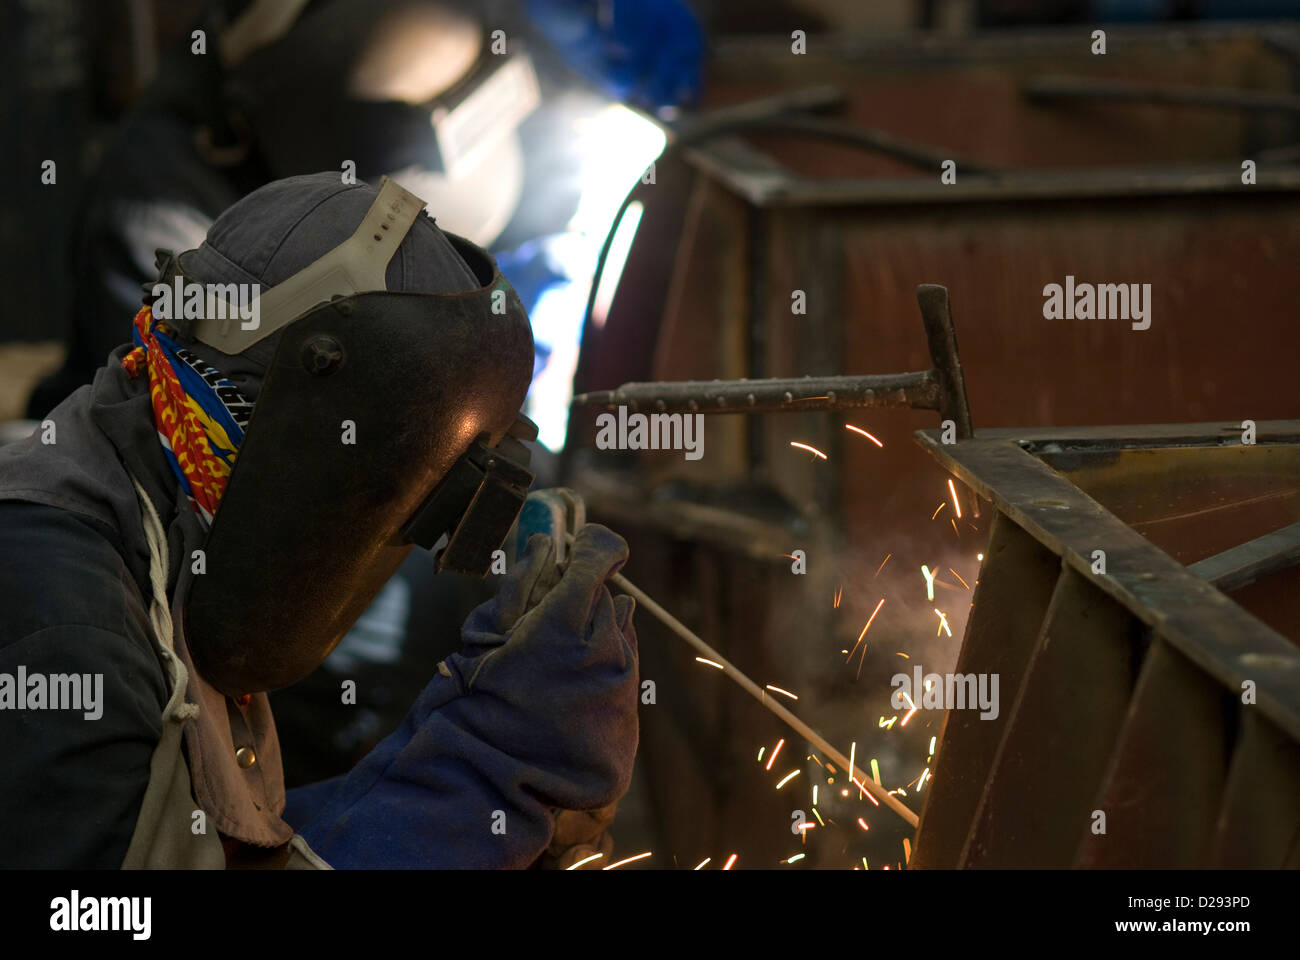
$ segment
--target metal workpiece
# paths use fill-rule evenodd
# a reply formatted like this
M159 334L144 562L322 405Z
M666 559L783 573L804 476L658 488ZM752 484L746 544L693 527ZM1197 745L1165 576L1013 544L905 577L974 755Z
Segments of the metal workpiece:
M629 383L614 390L593 392L575 396L574 405L627 406L630 411L725 414L828 411L876 407L913 407L938 410L940 403L939 383L931 371L878 375Z
M1120 481L1143 483L1123 464L1125 454L1167 455L1184 462L1200 450L1221 469L1232 428L1221 423L989 431L974 439L944 445L937 431L918 431L916 438L943 466L993 503L996 514L956 670L962 674L994 673L1001 677L1001 712L992 720L964 710L949 711L940 738L912 862L913 867L1275 867L1300 865L1300 774L1300 649L1224 593L1296 563L1295 524L1253 539L1186 567L1082 490L1067 466L1055 469L1034 453L1096 473L1092 459L1110 460ZM1279 421L1259 423L1259 459L1293 450L1299 423Z

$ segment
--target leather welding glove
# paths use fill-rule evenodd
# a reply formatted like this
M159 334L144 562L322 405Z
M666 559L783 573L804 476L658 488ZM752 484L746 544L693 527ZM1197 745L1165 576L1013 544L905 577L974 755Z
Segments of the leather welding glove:
M285 816L322 858L335 867L528 867L546 851L554 836L556 811L595 811L616 801L628 789L637 742L638 667L631 597L613 597L604 582L625 563L629 552L623 539L601 525L587 525L577 535L564 573L556 568L553 541L535 535L493 599L475 609L462 629L463 651L444 660L400 727L344 777L292 791Z

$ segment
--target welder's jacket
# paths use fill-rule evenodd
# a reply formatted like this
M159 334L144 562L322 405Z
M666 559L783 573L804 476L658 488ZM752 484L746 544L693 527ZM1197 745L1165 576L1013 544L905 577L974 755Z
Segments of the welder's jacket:
M115 362L56 408L33 438L0 449L0 672L103 674L102 716L90 721L78 710L0 711L0 744L12 786L0 795L0 865L7 867L224 867L230 861L323 867L281 817L286 798L278 742L266 694L255 694L242 706L209 686L195 671L186 649L180 613L193 576L192 556L202 545L203 531L166 462L157 437L145 379L131 381Z
M446 658L404 723L348 775L289 792L288 811L278 741L266 694L254 694L241 704L216 691L195 671L186 646L181 614L204 533L163 457L144 379L131 381L119 367L124 345L94 379L58 406L33 437L0 450L0 673L103 674L102 715L94 721L72 710L0 710L0 755L8 780L0 795L0 868L434 866L526 867L548 850L558 810L595 810L615 801L628 787L637 738L637 671L629 600L611 601L600 568L589 574L558 617L541 610L524 624L486 603L466 627L466 652ZM626 544L604 530L596 564L626 559ZM508 831L488 831L489 817L509 822Z

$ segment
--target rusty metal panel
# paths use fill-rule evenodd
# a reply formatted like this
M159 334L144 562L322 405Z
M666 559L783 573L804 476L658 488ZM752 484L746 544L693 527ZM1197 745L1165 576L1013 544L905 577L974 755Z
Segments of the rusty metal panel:
M1241 729L1233 755L1218 820L1210 861L1212 866L1226 868L1263 868L1300 867L1300 745L1284 736L1269 722L1248 708L1244 708Z
M1008 704L1013 700L1045 616L1060 568L1058 559L1010 519L998 513L994 521L955 673L999 673L999 697ZM1007 723L1008 712L1000 711L997 718L981 719L979 711L948 711L941 734L920 823L911 866L919 868L952 867L958 864L987 775Z
M788 37L732 39L718 45L710 66L710 105L720 105L808 84L835 83L848 91L847 119L898 136L1013 168L1093 167L1109 164L1172 164L1195 159L1248 156L1261 145L1293 143L1294 128L1287 119L1221 111L1140 104L1039 104L1021 94L1026 85L1047 74L1067 73L1077 77L1228 87L1244 90L1290 92L1293 68L1284 55L1268 43L1262 28L1248 25L1163 25L1156 27L1107 26L1111 46L1106 56L1092 56L1084 26L995 32L955 37L819 37L804 56L791 57ZM763 145L786 164L810 175L869 177L911 172L899 161L842 148L809 150L805 142L765 140Z
M1238 692L1246 680L1257 685L1260 708L1290 736L1300 741L1300 650L1118 519L1060 475L1012 441L975 439L954 445L939 444L937 432L919 432L918 439L938 459L1081 574L1121 604L1223 686ZM1105 551L1105 572L1093 574L1094 550Z
M1068 867L1073 861L1080 825L1085 824L1122 725L1133 689L1141 642L1141 627L1123 608L1067 567L1057 582L1045 622L1014 706L1009 708L1008 727L984 791L961 865L987 867Z
M1165 642L1154 643L1145 660L1110 769L1093 807L1104 815L1105 833L1095 832L1090 824L1082 827L1077 864L1084 867L1197 868L1207 864L1227 772L1230 745L1231 701L1225 689Z

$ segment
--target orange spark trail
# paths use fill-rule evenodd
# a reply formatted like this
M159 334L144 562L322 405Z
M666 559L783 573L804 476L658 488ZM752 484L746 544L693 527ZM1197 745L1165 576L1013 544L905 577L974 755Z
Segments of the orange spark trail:
M871 434L860 428L850 424L845 424L846 429L859 434L874 442L878 447L883 448L883 444Z
M646 858L652 855L650 851L633 856L601 868L606 871L614 869L620 866Z
M823 460L828 460L828 457L818 449L809 445L798 442L791 441L790 444L793 447L803 449L813 454L817 457Z
M946 501L940 504L936 509L932 515L932 520L936 518L939 512L947 505Z
M952 568L950 567L950 572L953 572L954 575L968 591L970 588L966 581Z
M784 744L785 740L783 738L779 740L767 762L765 769L769 771L771 770L773 763L776 757Z
M888 553L887 555L878 568L874 577L873 578L877 577L885 565L892 556L892 553Z
M732 854L722 869L725 870L730 870L736 861L739 854Z
M950 477L947 482L948 487L953 499L954 508L958 519L962 517L960 505L952 479Z
M846 659L846 664L850 661L853 654L856 650L858 645L861 644L866 635L869 628L883 605L886 599L882 597L872 614L866 623L857 641Z

